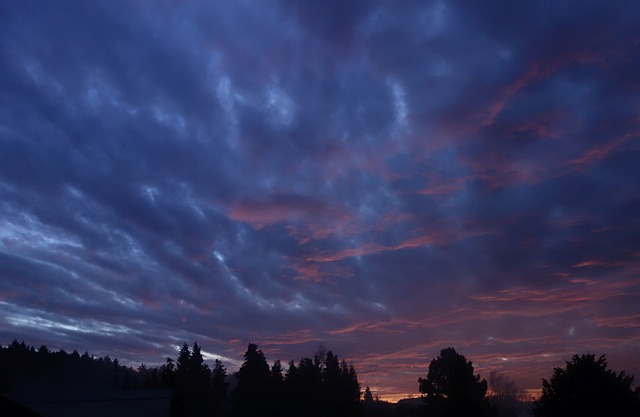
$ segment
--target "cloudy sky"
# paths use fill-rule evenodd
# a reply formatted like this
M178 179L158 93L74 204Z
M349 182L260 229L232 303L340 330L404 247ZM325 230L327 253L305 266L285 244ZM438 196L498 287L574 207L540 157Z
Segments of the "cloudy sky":
M0 344L14 340L117 357L126 364L160 364L184 342L201 344L210 358L220 357L233 372L250 342L259 344L269 360L287 361L313 354L321 343L355 364L361 383L388 400L417 393L417 378L426 376L428 364L447 345L469 358L484 378L494 369L514 379L521 389L534 389L575 353L607 354L611 368L640 375L640 10L635 2L441 1L7 1L0 2Z

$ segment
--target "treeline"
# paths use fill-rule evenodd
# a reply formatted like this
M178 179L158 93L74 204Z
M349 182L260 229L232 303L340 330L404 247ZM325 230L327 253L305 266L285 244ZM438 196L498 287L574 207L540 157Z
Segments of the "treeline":
M493 373L488 382L475 373L472 363L452 348L443 349L430 363L426 377L417 380L422 397L415 399L406 399L394 405L375 399L367 386L363 398L355 367L321 347L312 357L304 357L298 362L290 361L286 369L277 359L270 367L262 351L254 344L249 344L239 371L230 375L220 360L215 360L211 369L205 362L199 345L183 345L176 359L167 358L166 363L157 367L146 367L143 363L136 369L120 365L118 360L107 357L97 358L87 353L51 351L45 346L36 349L14 340L9 346L0 348L0 392L33 390L47 392L94 389L130 390L135 389L171 389L171 416L214 417L218 416L239 417L344 417L349 416L382 417L434 416L441 417L506 417L528 415L539 417L571 416L596 417L607 415L622 417L640 416L640 388L634 388L633 377L623 371L618 373L609 369L605 356L576 355L562 368L555 368L551 378L542 380L542 395L530 406L517 401L515 384L506 377ZM491 398L487 394L488 388L493 392Z
M321 350L312 357L302 358L297 365L292 360L285 371L278 360L270 369L262 352L253 344L249 344L242 366L236 374L237 385L230 395L232 415L239 416L307 416L311 417L338 416L355 416L359 412L361 391L355 368L337 357L333 352Z
M148 367L142 364L136 369L119 364L118 360L108 356L97 358L87 353L51 351L44 345L37 349L15 341L0 350L0 391L5 392L16 389L23 391L36 390L65 390L108 389L121 390L144 389L172 389L171 415L175 417L190 416L272 417L307 416L311 417L356 416L361 412L361 392L355 368L330 351L321 348L314 356L301 358L298 363L290 361L286 370L278 359L270 367L262 351L254 344L249 344L239 371L229 376L222 361L216 359L211 369L204 361L200 346L196 343L190 348L185 342L176 359L167 358L166 363L157 367Z
M96 357L85 352L81 355L76 351L69 353L63 350L55 351L49 350L44 344L37 349L15 340L10 345L0 348L0 393L18 389L25 391L43 389L59 391L81 387L85 389L129 389L141 387L139 375L136 370L120 365L117 359L112 359L108 356Z

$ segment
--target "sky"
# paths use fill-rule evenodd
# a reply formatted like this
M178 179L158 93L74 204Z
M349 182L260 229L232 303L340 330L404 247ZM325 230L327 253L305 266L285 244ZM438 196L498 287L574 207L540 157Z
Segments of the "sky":
M6 1L0 2L0 344L24 340L27 344L118 357L121 363L159 365L185 342L201 344L208 360L220 357L231 373L237 369L249 342L258 344L270 362L312 356L321 344L355 365L361 383L385 400L418 394L418 378L426 376L430 361L449 345L467 357L484 379L495 370L514 380L521 390L535 390L574 354L606 354L611 368L640 376L640 8L635 1L204 1Z

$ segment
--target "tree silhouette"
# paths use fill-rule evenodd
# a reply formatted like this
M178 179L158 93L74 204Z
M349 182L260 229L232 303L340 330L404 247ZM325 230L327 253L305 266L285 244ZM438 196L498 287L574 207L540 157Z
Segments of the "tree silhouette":
M340 372L340 378L339 389L337 394L339 399L337 414L344 416L352 416L356 415L360 412L361 406L360 398L361 396L361 388L357 376L356 370L352 364L348 365L344 359L341 363Z
M325 354L325 365L322 371L323 381L322 393L325 406L325 415L337 415L341 410L342 404L344 401L344 391L342 386L343 380L339 361L340 360L330 351Z
M192 416L203 416L207 414L208 396L209 392L211 372L208 366L204 363L204 359L202 355L200 346L195 341L192 350L190 365L190 382L192 391L193 405L193 409Z
M491 415L489 406L486 397L487 384L486 380L480 380L480 375L474 375L474 369L471 361L467 361L465 357L457 353L453 347L442 349L439 357L431 361L426 379L419 378L419 391L424 394L425 408L428 415L445 417L464 416L470 417Z
M191 354L188 344L184 343L180 350L179 355L176 361L177 365L177 371L183 373L187 373L190 366L190 362Z
M118 384L118 374L119 368L118 359L116 358L113 362L113 389L116 389Z
M238 383L231 396L232 408L232 415L239 417L259 417L269 413L266 412L273 405L269 396L269 385L271 378L270 370L264 355L255 344L250 343L244 356L244 361L236 375Z
M11 384L8 388L19 393L44 390L48 392L61 393L76 390L110 390L135 389L143 387L142 380L144 373L150 371L143 366L138 370L120 365L117 359L113 360L108 356L97 358L87 352L80 355L77 350L69 354L63 350L53 351L43 345L37 349L15 341L6 347L0 346L0 380L3 373Z
M596 361L595 355L589 354L581 356L574 355L571 361L566 363L565 368L554 368L554 372L549 381L543 378L543 388L541 397L535 402L533 412L536 417L575 416L587 417L606 416L630 417L640 415L640 391L632 388L633 376L627 375L624 371L617 373L608 369L605 355L600 356Z
M205 364L200 346L196 342L191 349L185 342L180 349L176 359L167 358L166 363L158 367L147 367L143 362L136 368L121 365L118 360L109 357L95 358L87 352L81 355L76 350L69 354L63 350L53 352L43 345L37 350L14 340L8 347L0 346L0 389L13 389L14 385L23 390L58 390L62 392L77 389L123 390L170 388L173 392L170 415L174 417L226 416L230 409L232 416L249 417L287 417L291 416L328 417L357 416L361 413L360 387L354 367L322 347L313 358L302 358L297 366L292 360L285 374L280 360L276 360L270 368L263 353L253 344L249 344L244 362L236 375L237 384L231 395L227 396L229 386L226 370L220 360L216 360L212 370Z
M518 390L517 386L514 381L507 377L507 376L496 371L491 371L489 378L489 386L493 397L499 400L516 400L518 395Z
M365 405L369 405L373 403L374 401L373 396L372 394L369 386L366 386L364 393L364 399L363 401Z
M212 416L216 417L223 416L225 413L227 401L227 396L228 386L226 370L222 363L219 359L216 359L211 373L211 404Z
M160 384L162 387L171 388L173 389L175 386L175 366L174 361L171 357L167 357L166 362L160 369Z
M276 383L282 383L284 380L283 370L282 365L280 360L276 360L271 368L271 374L272 380Z
M200 347L195 342L191 351L186 343L181 348L177 361L175 395L176 395L175 414L189 416L203 416L207 414L207 400L209 389L210 370L204 362Z
M284 387L283 385L284 396L287 400L287 406L284 413L285 416L297 416L304 405L301 397L304 390L300 383L299 373L294 361L293 360L289 362L289 366L285 374Z
M313 359L308 357L302 358L297 366L291 361L285 376L284 387L288 406L284 415L291 416L330 417L355 416L360 413L361 404L360 400L361 392L355 368L344 361L340 362L337 356L321 347Z
M296 377L287 381L289 387L294 389L289 392L289 397L295 411L294 415L305 415L311 417L320 416L322 411L321 409L322 395L322 372L320 367L320 363L316 356L315 361L310 358L306 357L300 360L297 369Z
M273 408L270 410L273 416L282 416L287 405L286 402L287 401L284 381L284 371L280 360L276 360L270 370L271 375L270 390L270 395Z

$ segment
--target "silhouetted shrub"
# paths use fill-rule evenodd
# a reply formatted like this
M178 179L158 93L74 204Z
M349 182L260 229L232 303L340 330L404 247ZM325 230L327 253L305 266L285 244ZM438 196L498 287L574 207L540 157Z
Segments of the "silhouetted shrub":
M425 407L424 411L428 416L456 417L460 416L473 417L482 417L491 415L491 409L486 399L487 384L486 380L480 380L480 375L474 375L474 369L471 362L466 360L464 356L457 353L453 347L441 350L439 357L431 361L426 379L419 378L419 391L424 394Z
M534 403L534 416L539 417L598 417L602 416L633 417L640 416L640 391L632 389L633 376L626 375L624 371L617 373L608 369L605 355L600 356L596 361L595 355L588 354L583 356L574 355L571 361L566 363L566 368L554 368L554 373L549 381L543 378L543 388L541 397Z

